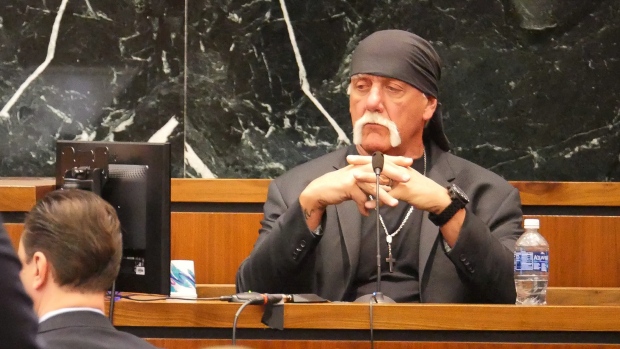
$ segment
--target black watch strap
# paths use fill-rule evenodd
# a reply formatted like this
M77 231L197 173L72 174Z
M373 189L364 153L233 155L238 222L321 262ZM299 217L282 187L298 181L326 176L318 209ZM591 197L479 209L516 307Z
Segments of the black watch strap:
M453 200L450 205L445 208L440 214L429 213L428 217L435 225L440 227L444 225L461 209L466 205L457 200Z
M465 193L457 186L454 183L447 188L452 201L440 214L429 213L428 219L436 225L440 227L446 224L460 209L464 208L469 201L469 199Z

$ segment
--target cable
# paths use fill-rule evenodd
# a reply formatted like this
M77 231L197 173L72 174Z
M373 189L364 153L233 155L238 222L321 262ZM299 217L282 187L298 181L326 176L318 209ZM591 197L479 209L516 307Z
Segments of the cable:
M235 315L233 324L232 333L232 345L235 346L236 344L236 330L238 318L245 307L253 303L254 300L250 299L248 299L240 306Z
M166 296L162 297L142 298L135 298L142 296L139 294L121 295L118 297L139 302L144 302L166 300L172 299L183 300L215 300L233 302L243 302L235 314L233 325L232 340L232 345L236 345L236 329L239 316L245 307L252 304L261 305L265 305L274 304L283 301L293 301L292 295L276 294L266 294L246 292L229 296L225 296L201 298L190 298L172 297ZM110 314L113 312L113 305L115 296L111 296ZM114 284L112 290L112 295L114 295Z
M145 302L165 300L192 300L197 301L195 300L202 301L230 301L232 298L232 296L207 297L200 298L195 298L173 297L169 296L155 297L151 297L148 295L144 295L151 298L137 298L142 296L138 294L134 294L132 295L121 295L120 298L126 299L139 302Z
M111 323L113 324L113 319L115 300L116 297L115 292L115 281L113 281L110 293L110 297L109 312L108 316Z

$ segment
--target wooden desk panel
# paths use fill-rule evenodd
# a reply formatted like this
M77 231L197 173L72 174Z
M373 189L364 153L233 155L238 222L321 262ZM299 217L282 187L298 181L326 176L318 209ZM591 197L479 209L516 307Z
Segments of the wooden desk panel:
M427 349L498 349L518 349L522 348L533 349L583 349L587 348L592 349L604 349L619 348L620 345L610 344L560 344L556 343L552 344L518 343L479 343L475 342L455 343L429 343L425 342L421 343L406 343L380 342L375 347L378 349ZM361 349L365 347L357 347ZM368 344L366 348L370 347Z
M578 287L620 287L620 217L586 216L540 216L541 233L547 240L550 246L550 277L549 286Z
M541 231L550 244L550 287L620 287L620 217L611 217L541 216ZM171 259L194 259L197 284L234 284L237 267L249 255L257 236L263 214L253 213L189 213L173 212L171 220ZM4 225L16 249L24 224L10 223Z
M620 287L620 216L538 216L541 220L541 231L551 244L550 286L593 287ZM262 217L262 213L208 212L173 212L171 219L171 254L173 259L191 259L195 261L197 283L233 283L238 265L249 254L256 239ZM524 182L510 182L521 191L523 206L573 206L606 207L620 206L620 183ZM172 179L172 202L243 203L257 204L264 201L270 180L256 179ZM54 188L54 180L50 178L34 179L18 178L0 179L0 211L27 212L41 196ZM12 223L7 225L13 243L17 244L22 227L21 223Z
M528 331L541 332L545 331L562 332L578 331L583 332L616 332L620 338L620 306L528 306L477 304L381 304L373 306L374 330L437 331ZM122 300L116 303L114 321L115 326L183 328L230 328L240 304L224 302L168 300L144 302ZM284 329L341 330L367 330L369 326L369 305L360 303L323 303L319 304L284 304ZM238 321L238 328L268 328L260 322L263 311L263 306L248 306L243 312ZM532 321L532 319L544 319L544 321Z
M522 204L525 206L597 206L607 207L620 206L620 183L616 182L551 182L519 181L511 181L510 183L518 189L520 193Z
M249 254L258 235L262 213L197 213L173 212L171 218L171 259L188 259L194 261L195 267L196 283L223 284L235 283L235 276L239 265Z
M564 306L577 305L605 306L607 305L620 306L620 288L616 287L598 287L592 288L570 287L549 287L547 291L547 301L549 305L566 305Z
M542 233L550 244L550 286L561 287L620 287L620 217L544 216L540 216ZM236 271L239 265L250 252L257 237L262 214L244 213L172 213L172 259L191 259L195 261L197 283L218 284L234 283Z
M487 343L471 342L457 343L453 342L443 343L421 342L399 342L377 341L374 343L376 349L488 349L518 349L522 348L533 349L605 349L620 348L620 345L606 344L545 344L523 343ZM237 340L237 345L255 349L371 349L370 341L306 341L284 340L242 340ZM212 346L220 346L231 345L231 340L199 339L159 339L149 338L148 341L152 344L158 347L168 349L205 349Z
M551 246L550 257L550 287L620 287L620 217L541 216L541 231ZM171 229L171 255L173 259L194 259L197 284L234 284L236 271L239 265L250 252L257 236L263 214L245 213L184 213L176 212L172 214ZM10 223L5 225L13 244L17 248L23 224Z
M19 243L23 229L24 224L18 223L5 223L4 225L5 229L7 232L13 246L16 251L17 251L19 244Z
M28 212L36 203L40 199L47 193L55 189L55 180L50 178L0 178L0 212Z
M549 306L412 304L373 305L373 327L377 348L433 348L440 349L463 348L544 348L549 343L559 343L556 348L590 348L605 344L614 344L616 348L620 347L620 319L617 315L620 306ZM255 348L365 348L369 346L369 308L368 304L332 303L328 304L284 304L282 309L284 330L280 331L268 328L260 322L264 308L260 306L247 306L239 317L237 332L238 343ZM202 346L230 344L234 315L241 305L237 303L192 301L156 301L138 304L124 300L117 303L114 324L123 330L138 334L165 348L198 348Z
M268 179L195 179L175 178L171 180L171 202L200 202L223 203L264 203L267 197L267 189L271 181Z
M620 206L620 183L616 182L547 182L525 181L509 181L512 185L519 189L523 205L528 206ZM172 179L171 185L172 197L172 202L226 202L261 203L266 200L269 179Z
M591 288L577 287L549 287L547 290L547 301L549 305L568 306L584 305L593 306L604 306L608 305L615 306L620 306L620 287L595 287ZM234 284L197 284L197 291L198 297L203 298L217 297L235 294L236 292Z
M509 181L512 185L520 190L523 206L620 206L620 183L616 182L547 182L525 181ZM261 203L265 201L269 184L271 180L267 179L196 179L175 178L171 180L171 202L252 203ZM27 211L37 199L49 191L54 189L55 183L55 178L0 178L0 211Z
M615 315L620 309L620 304L588 306L581 305L580 300L597 301L612 295L618 300L620 289L605 289L602 294L600 289L587 289L551 288L550 296L566 301L568 305L528 306L502 305L425 304L394 304L373 306L375 348L430 349L492 348L501 349L529 348L534 349L551 348L555 349L620 348L620 317ZM369 348L369 308L367 304L347 303L312 304L283 304L284 331L271 330L260 322L264 308L260 306L247 306L240 315L237 330L237 344L255 348L339 348L344 349ZM170 349L189 349L231 344L232 332L231 326L235 313L241 305L237 303L175 300L144 302L121 300L116 306L114 325L131 332L156 334L148 337L150 342L160 347ZM231 285L220 285L215 288L227 288Z

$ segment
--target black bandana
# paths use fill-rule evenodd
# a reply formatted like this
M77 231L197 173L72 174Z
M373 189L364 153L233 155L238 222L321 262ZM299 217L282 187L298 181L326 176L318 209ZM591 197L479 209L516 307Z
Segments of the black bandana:
M351 75L362 74L367 74L397 79L407 83L424 93L438 99L438 83L441 75L440 58L429 42L414 34L400 30L385 30L376 32L362 40L353 53L351 63ZM450 149L449 142L443 130L441 111L439 102L436 111L424 131L424 138L430 137L441 149L446 151Z

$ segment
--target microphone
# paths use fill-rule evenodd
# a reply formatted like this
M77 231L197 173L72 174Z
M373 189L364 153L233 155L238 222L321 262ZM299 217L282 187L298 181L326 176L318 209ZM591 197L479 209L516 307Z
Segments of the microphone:
M284 300L285 302L291 300L291 296L282 294L266 294L251 292L245 292L241 293L238 293L232 296L231 297L230 302L245 303L252 304L265 305L278 303Z
M373 153L372 158L372 166L375 174L378 175L382 172L383 167L384 163L384 155L379 151L377 151Z

